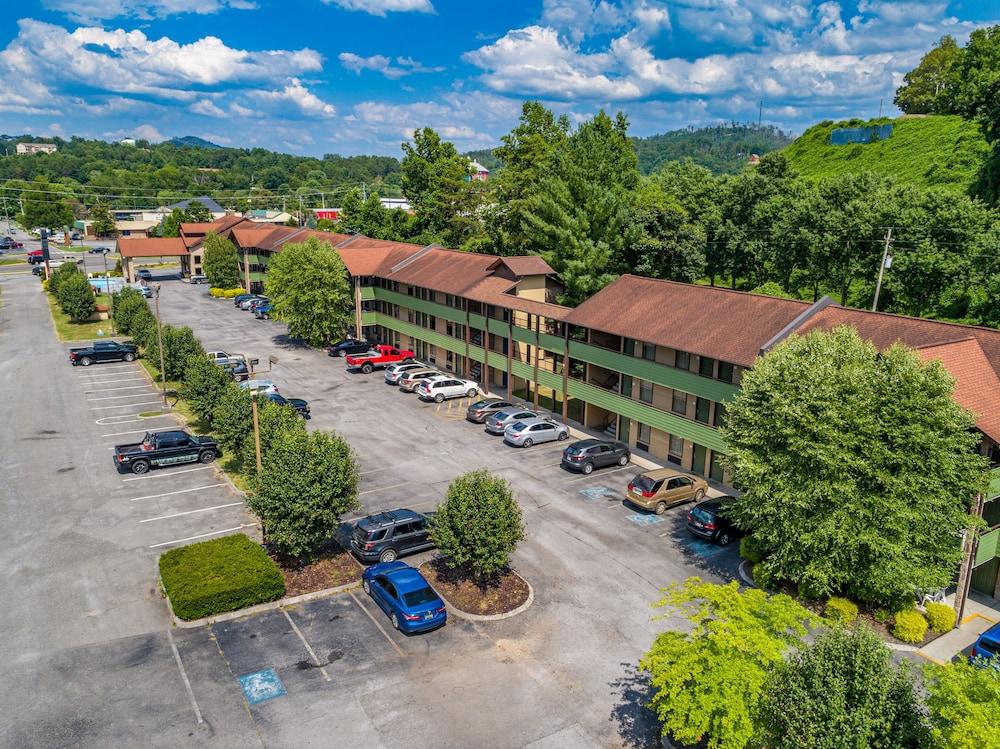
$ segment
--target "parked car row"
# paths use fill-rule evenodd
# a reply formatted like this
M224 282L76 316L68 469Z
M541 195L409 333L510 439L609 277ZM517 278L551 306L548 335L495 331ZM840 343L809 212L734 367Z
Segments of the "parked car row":
M234 306L239 309L253 313L256 319L268 319L273 306L270 301L266 296L258 294L245 293L233 296Z

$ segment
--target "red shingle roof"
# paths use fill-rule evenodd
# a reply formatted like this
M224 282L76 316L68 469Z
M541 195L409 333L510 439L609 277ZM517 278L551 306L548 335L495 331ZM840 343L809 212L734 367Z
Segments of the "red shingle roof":
M180 237L174 238L118 238L117 243L117 250L123 258L142 257L177 256L185 256L189 254L187 247Z
M526 255L524 256L505 256L497 259L496 265L502 264L507 266L513 274L519 277L534 275L549 275L555 272L542 257L537 255Z
M975 415L977 428L1000 443L1000 378L976 338L971 336L964 340L917 349L918 355L925 361L938 360L955 379L954 400Z

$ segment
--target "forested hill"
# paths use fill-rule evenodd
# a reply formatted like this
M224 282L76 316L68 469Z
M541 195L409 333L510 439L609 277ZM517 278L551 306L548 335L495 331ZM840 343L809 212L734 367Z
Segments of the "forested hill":
M644 174L650 174L668 162L689 159L717 174L741 172L751 154L762 155L786 147L793 140L791 136L774 127L732 123L727 125L676 130L643 138L637 137L631 138L639 160L640 171Z
M784 151L793 169L806 178L817 179L870 171L882 176L924 187L939 187L967 193L972 187L989 152L989 147L977 123L954 115L927 115L865 121L823 122L808 129ZM830 145L830 134L834 129L862 127L890 123L893 127L892 135L884 140L864 144Z
M146 191L174 192L195 190L201 193L245 190L252 184L256 189L285 193L301 188L319 188L364 181L370 186L385 185L383 192L388 195L399 194L400 160L387 156L351 156L327 155L320 159L277 153L261 148L250 149L194 147L166 142L154 145L140 139L134 146L80 138L65 139L46 139L21 136L3 136L0 140L0 154L5 149L8 155L0 155L0 181L10 179L34 179L38 174L52 181L69 180L96 187L132 187ZM15 155L14 143L18 141L54 142L59 150L54 154Z

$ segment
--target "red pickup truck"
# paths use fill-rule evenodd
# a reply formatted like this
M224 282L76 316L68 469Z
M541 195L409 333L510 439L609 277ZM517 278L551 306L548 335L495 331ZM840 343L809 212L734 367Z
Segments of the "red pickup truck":
M387 345L377 345L370 351L363 353L349 355L345 358L347 369L359 369L366 374L372 372L376 368L384 368L390 364L413 360L415 356L414 352Z

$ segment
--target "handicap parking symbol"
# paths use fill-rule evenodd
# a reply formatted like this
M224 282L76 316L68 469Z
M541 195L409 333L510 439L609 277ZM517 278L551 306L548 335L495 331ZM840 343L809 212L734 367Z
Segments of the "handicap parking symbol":
M249 704L254 705L285 695L286 691L280 679L273 669L269 668L238 677L243 692Z
M709 559L718 555L724 552L724 548L710 542L698 539L691 539L686 545L695 555L703 559Z
M587 502L592 502L607 498L616 498L620 495L608 487L601 485L590 487L579 490Z
M661 516L653 514L647 514L637 513L626 516L628 520L640 526L648 526L660 523L665 522L665 518Z

